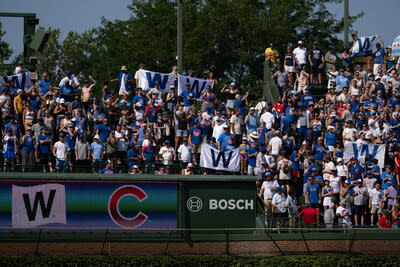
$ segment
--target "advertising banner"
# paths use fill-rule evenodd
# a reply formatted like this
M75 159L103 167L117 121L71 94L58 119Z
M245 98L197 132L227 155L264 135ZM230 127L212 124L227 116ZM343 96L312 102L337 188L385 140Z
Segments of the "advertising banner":
M192 183L187 188L185 200L185 213L188 219L188 227L191 228L248 228L255 227L256 205L254 186L250 183L231 183L227 186L226 182L214 183L212 187L207 183Z
M177 228L178 207L177 194L177 184L172 182L136 182L132 183L124 181L26 181L8 180L0 182L0 227L27 228L37 227L71 229L95 229L99 228L116 229L135 229L139 228L154 229L166 229Z

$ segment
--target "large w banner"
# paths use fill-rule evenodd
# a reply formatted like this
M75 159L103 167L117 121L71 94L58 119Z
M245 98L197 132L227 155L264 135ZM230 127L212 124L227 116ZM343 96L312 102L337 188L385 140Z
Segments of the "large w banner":
M200 101L201 99L201 93L205 90L208 85L212 88L213 86L213 81L195 78L187 76L179 75L178 80L178 95L180 96L186 89L186 84L189 83L190 85L191 90L194 94L195 98Z
M12 227L21 228L28 228L53 223L57 223L66 224L65 186L60 184L42 184L44 185L39 185L23 187L14 185L12 187Z
M30 72L22 72L24 73L19 73L15 75L9 76L0 76L0 87L5 87L7 81L12 80L10 81L14 81L15 87L15 88L22 89L26 91L31 87L31 83Z
M232 172L238 172L240 167L239 149L235 149L230 151L222 152L218 150L207 144L203 144L201 152L200 161L200 166L204 168L227 171Z
M156 87L155 86L156 82L158 82L160 86L160 89L165 92L169 92L170 90L170 86L175 84L174 83L174 75L172 74L167 74L155 72L144 70L140 70L139 73L139 86L144 90L148 90Z
M376 46L376 43L380 41L379 40L377 35L374 36L362 37L356 40L352 50L352 57L360 57L369 56L372 54L373 50Z
M376 158L378 161L378 165L382 168L384 167L385 157L385 153L386 145L384 144L365 144L359 145L358 146L356 142L350 142L346 144L344 151L344 156L343 158L346 164L351 158L357 159L362 166L365 166L365 158L367 157L371 159L372 159Z

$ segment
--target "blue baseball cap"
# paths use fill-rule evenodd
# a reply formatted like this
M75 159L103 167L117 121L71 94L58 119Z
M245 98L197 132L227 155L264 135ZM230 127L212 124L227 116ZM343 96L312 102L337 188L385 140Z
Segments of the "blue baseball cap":
M271 174L271 172L265 172L265 176L270 176Z
M71 70L67 70L66 73L67 75L71 75L72 74Z
M106 160L105 163L108 164L112 164L112 161L110 160Z
M58 136L60 137L64 137L66 136L62 133Z
M166 144L170 144L170 141L169 140L165 140L164 143Z
M386 165L385 168L391 169L391 166L390 165Z
M276 186L276 191L278 192L283 191L283 188L278 186L277 188Z
M190 69L186 72L189 73L193 73L193 70Z
M210 140L211 141L216 141L216 138L215 137L211 137Z
M333 45L329 45L328 48L328 49L332 49L333 47Z
M195 124L199 123L200 119L199 118L195 118L194 122Z

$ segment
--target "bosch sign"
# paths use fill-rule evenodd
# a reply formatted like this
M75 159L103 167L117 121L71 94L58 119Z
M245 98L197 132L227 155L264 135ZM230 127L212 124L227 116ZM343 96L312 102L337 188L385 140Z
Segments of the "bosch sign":
M209 209L212 210L253 210L254 208L254 200L244 199L237 199L239 200L232 199L226 200L228 199L219 199L221 200L214 199L210 199L209 202Z

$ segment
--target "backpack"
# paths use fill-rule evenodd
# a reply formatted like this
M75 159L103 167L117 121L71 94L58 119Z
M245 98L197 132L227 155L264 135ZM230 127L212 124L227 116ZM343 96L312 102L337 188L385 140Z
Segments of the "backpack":
M285 163L282 169L282 170L286 175L290 170L290 168L288 164L286 163Z

